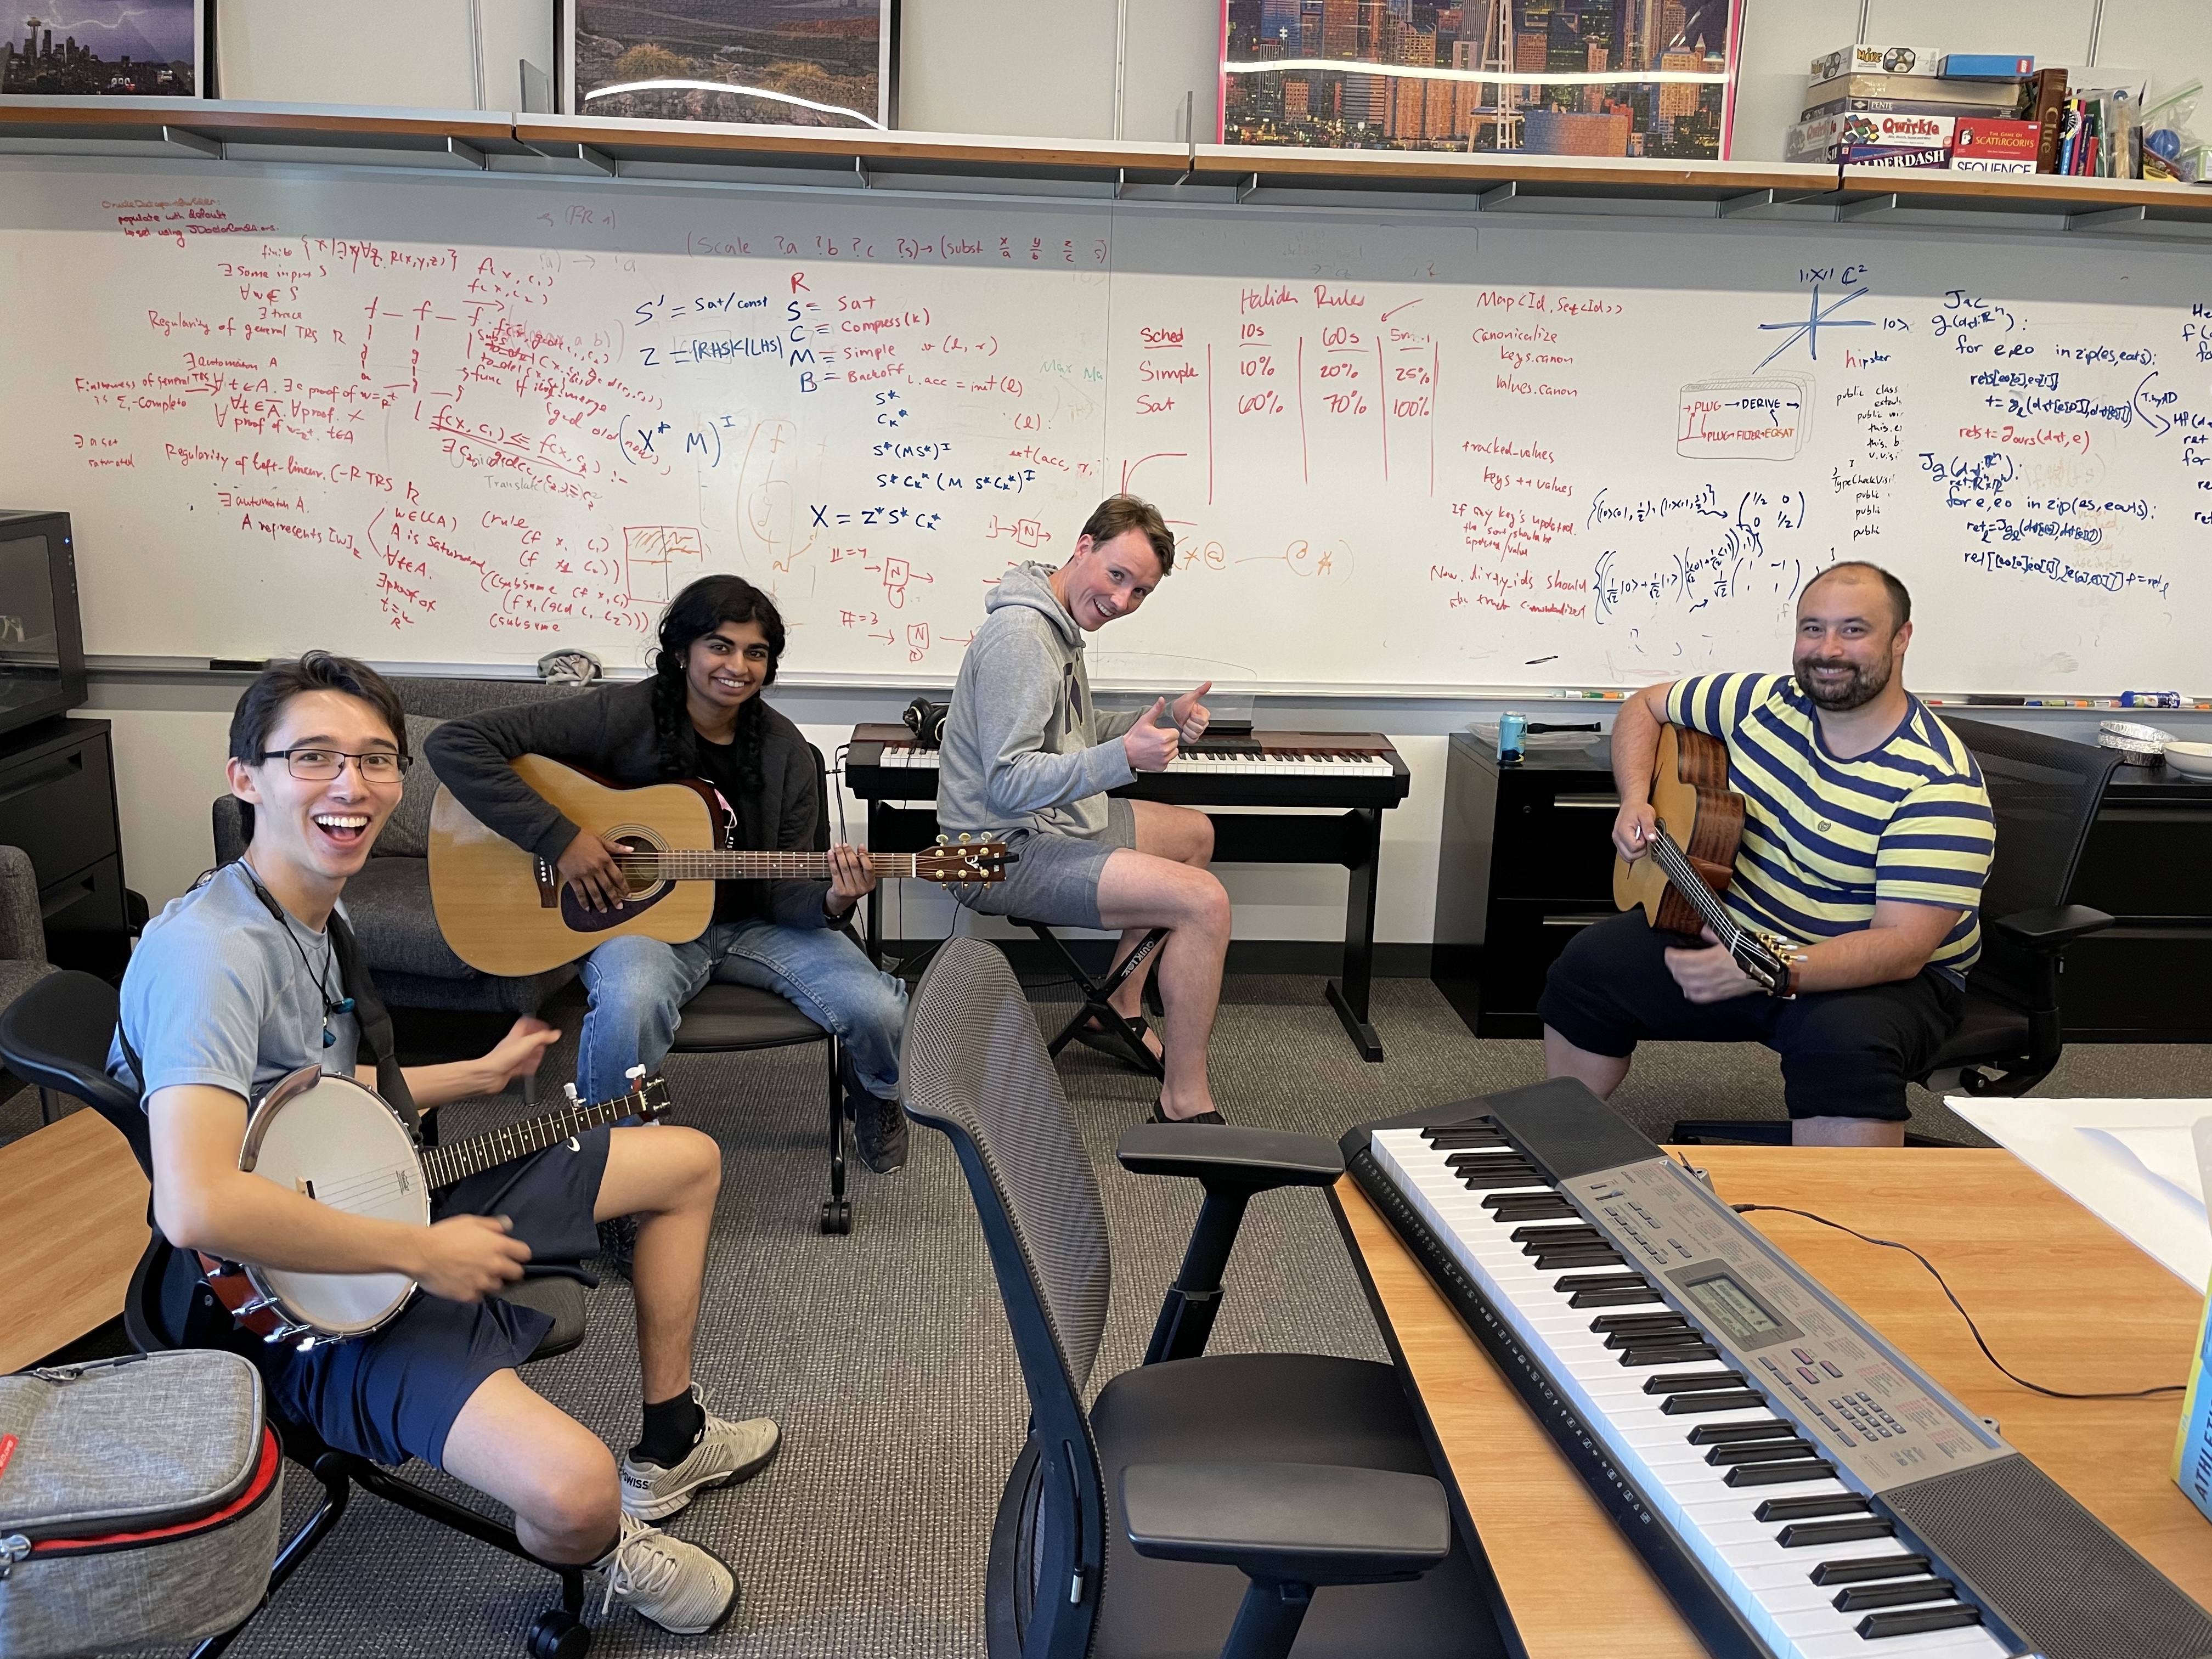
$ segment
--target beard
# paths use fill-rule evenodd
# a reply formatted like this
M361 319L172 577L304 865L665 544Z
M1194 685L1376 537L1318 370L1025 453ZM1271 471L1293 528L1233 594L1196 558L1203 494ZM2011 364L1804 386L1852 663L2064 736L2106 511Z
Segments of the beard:
M1886 690L1892 675L1892 664L1887 657L1869 665L1822 661L1810 657L1797 659L1793 665L1797 684L1814 704L1823 711L1840 713L1854 710L1874 700ZM1812 678L1809 672L1816 668L1850 668L1851 677L1839 686L1824 691Z

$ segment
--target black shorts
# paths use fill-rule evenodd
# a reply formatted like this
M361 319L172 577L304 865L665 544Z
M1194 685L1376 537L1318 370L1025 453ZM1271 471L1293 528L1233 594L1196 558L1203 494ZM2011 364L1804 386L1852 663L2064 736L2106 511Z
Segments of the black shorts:
M1925 967L1911 980L1783 1000L1757 994L1703 1006L1687 1000L1666 965L1664 951L1682 940L1650 929L1641 910L1630 910L1583 929L1552 967L1538 1008L1546 1025L1577 1048L1593 1054L1626 1058L1642 1039L1761 1042L1781 1055L1786 1106L1791 1118L1835 1116L1903 1121L1911 1117L1905 1085L1930 1067L1960 1019L1963 997L1957 982L1946 970Z
M328 1444L388 1466L413 1456L440 1468L447 1434L462 1407L487 1378L526 1359L551 1327L549 1316L495 1298L466 1305L418 1292L394 1322L366 1337L317 1346L304 1353L263 1346L255 1356L279 1413L310 1426ZM602 1127L545 1151L497 1166L458 1183L435 1201L433 1216L504 1215L532 1250L532 1268L574 1267L599 1251L594 1210L608 1156L610 1129Z

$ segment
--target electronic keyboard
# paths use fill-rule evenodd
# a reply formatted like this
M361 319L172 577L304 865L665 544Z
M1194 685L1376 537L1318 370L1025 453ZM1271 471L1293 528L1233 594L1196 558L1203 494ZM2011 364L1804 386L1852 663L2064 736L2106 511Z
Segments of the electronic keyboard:
M1169 776L1200 776L1273 777L1291 780L1394 776L1394 768L1389 755L1371 750L1277 750L1255 747L1206 749L1181 754L1164 769ZM876 763L885 768L936 770L939 765L939 750L915 744L885 744Z
M1348 1168L1486 1347L1713 1652L1736 1659L2203 1659L2212 1655L2212 1617L1712 1194L1578 1083L1556 1080L1348 1132L1342 1142Z

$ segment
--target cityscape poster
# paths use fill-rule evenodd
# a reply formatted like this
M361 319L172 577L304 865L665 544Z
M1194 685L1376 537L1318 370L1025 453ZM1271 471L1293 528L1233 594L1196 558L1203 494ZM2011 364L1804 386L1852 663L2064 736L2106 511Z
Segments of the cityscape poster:
M891 0L570 0L572 89L569 108L580 114L644 118L853 127L887 125Z
M33 3L0 25L0 94L198 97L204 0L52 0L52 3Z
M1727 158L1744 0L1465 0L1441 6L1407 0L1224 0L1222 137L1224 143L1711 160Z

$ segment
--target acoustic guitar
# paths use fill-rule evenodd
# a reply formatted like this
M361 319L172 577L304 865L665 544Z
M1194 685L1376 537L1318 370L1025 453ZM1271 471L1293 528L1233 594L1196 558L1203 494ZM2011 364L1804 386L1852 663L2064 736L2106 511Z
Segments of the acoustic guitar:
M1778 936L1747 928L1730 915L1718 896L1730 885L1746 811L1743 798L1728 788L1728 755L1722 740L1668 723L1661 730L1650 798L1658 824L1647 856L1632 863L1616 855L1613 892L1619 909L1643 908L1652 929L1696 937L1707 927L1745 974L1771 995L1789 998L1800 946Z
M434 799L428 853L433 905L442 933L457 956L480 971L506 976L528 976L573 961L611 937L635 933L676 944L699 938L713 917L715 881L725 879L827 879L830 873L825 853L725 850L721 845L720 802L710 786L690 780L621 789L541 755L524 755L511 763L520 778L581 829L619 843L627 850L618 859L630 894L624 902L604 910L591 909L548 863L483 824L442 785ZM1012 856L1000 842L972 842L964 838L910 854L863 854L878 876L918 878L948 885L1001 883Z

